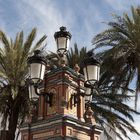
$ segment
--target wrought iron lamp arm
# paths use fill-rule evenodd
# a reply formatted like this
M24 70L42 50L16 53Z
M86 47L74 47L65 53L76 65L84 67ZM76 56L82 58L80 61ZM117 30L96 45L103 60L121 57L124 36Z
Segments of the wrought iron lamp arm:
M52 105L53 96L54 94L52 92L48 93L49 92L44 92L38 93L38 84L34 84L35 93L39 96L44 96L45 100L45 102L49 104L51 107Z
M86 94L85 92L85 96L90 96L94 94L92 93L96 92L98 95L99 93L99 91L97 87L97 82L96 82L92 85L85 84L83 85L87 88L90 88L91 89L91 93L90 94Z
M90 86L85 84L86 89L87 88L90 88L91 90L90 94L86 94L86 92L80 92L80 86L77 88L79 88L77 93L74 93L71 97L71 99L74 99L74 106L78 103L80 102L80 96L84 97L87 96L91 96L95 94L93 93L99 94L98 88L97 87L97 83L93 84L95 85L90 85ZM88 103L89 105L89 102Z

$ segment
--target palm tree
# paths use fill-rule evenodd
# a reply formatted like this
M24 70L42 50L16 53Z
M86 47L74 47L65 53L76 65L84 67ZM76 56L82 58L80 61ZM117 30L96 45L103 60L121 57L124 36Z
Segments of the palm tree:
M0 112L2 115L2 126L4 130L8 124L9 136L9 140L14 140L15 136L15 132L19 121L21 122L24 118L29 109L28 91L24 81L25 81L28 72L27 63L27 59L30 54L36 49L40 47L45 40L46 38L45 34L33 47L32 44L36 35L36 29L34 28L29 35L26 41L25 40L24 42L23 31L17 34L15 41L14 41L6 36L4 32L0 31L0 39L1 43L0 52L0 81L1 85L0 100Z
M75 66L75 64L78 64L81 68L81 60L83 60L87 55L87 48L85 47L80 48L82 49L78 49L78 47L76 43L74 44L74 48L70 48L69 52L68 50L67 58L69 67L74 68ZM83 73L82 71L82 67L80 72Z
M115 92L120 92L120 90L123 94L127 94L127 89L131 87L136 90L135 95L135 106L136 106L138 95L137 93L140 91L140 7L134 8L133 6L131 9L132 16L127 15L129 14L124 14L124 16L122 17L115 15L115 21L108 22L108 24L109 28L94 37L93 42L94 46L95 44L95 48L97 51L100 47L101 48L105 51L100 51L97 55L101 58L103 62L102 65L102 74L100 82L102 85L107 86ZM114 87L118 87L118 90L113 90ZM133 82L133 88L131 84L131 83Z
M113 140L114 139L110 136L110 132L106 129L109 128L119 139L123 140L123 136L128 139L131 140L127 132L130 131L130 132L135 134L140 135L133 125L134 120L132 114L140 115L140 113L139 113L127 105L124 101L130 101L132 96L115 93L112 93L112 90L108 90L108 88L105 89L102 85L102 88L99 84L98 91L98 92L96 91L92 93L92 100L89 104L94 112L94 116L97 123L101 125L103 129L105 134L109 140ZM116 89L117 91L117 88Z
M87 55L87 48L85 47L80 48L82 49L78 49L78 46L75 42L74 47L74 49L72 46L66 55L65 57L65 55L62 57L57 54L52 52L48 53L46 53L46 60L48 60L48 62L51 68L55 66L58 67L59 67L60 64L64 62L61 61L65 60L67 64L70 68L74 68L76 63L77 64L81 67L81 60L83 60ZM82 67L80 70L80 73L84 73L82 71Z
M132 114L139 114L139 113L124 103L124 101L128 101L132 99L131 98L129 95L122 94L118 94L118 93L114 91L118 90L119 87L115 86L117 87L112 88L101 83L101 81L99 81L98 86L97 84L99 91L93 90L92 95L92 101L90 102L88 102L88 104L91 108L93 110L95 119L97 123L99 123L102 127L105 133L109 140L112 140L112 138L106 128L105 125L107 125L114 133L115 134L122 140L123 140L122 135L129 139L130 139L128 135L126 130L128 130L131 132L139 135L139 134L132 124L130 124L134 122ZM84 58L87 57L87 51L85 47L83 47L80 51L78 48L76 44L75 44L74 48L71 48L67 55L69 67L73 68L77 62L79 65L79 67L81 63ZM127 89L125 90L133 92L132 91L131 89ZM119 129L119 132L116 130Z

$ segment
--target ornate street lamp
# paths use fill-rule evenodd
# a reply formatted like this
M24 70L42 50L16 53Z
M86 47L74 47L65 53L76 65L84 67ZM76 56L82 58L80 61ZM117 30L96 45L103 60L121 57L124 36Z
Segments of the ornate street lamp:
M85 87L93 87L95 83L99 81L100 68L100 64L99 61L97 61L94 57L92 52L88 52L87 54L88 56L85 60L84 58L83 65L83 70L85 78Z
M41 96L41 95L45 96L46 102L47 102L51 105L52 105L52 101L53 93L40 92L39 90L40 86L43 81L45 73L46 65L46 61L42 54L40 50L36 50L34 53L34 55L28 58L29 70L29 78L31 82L29 83L34 87L34 91L31 86L31 98L35 98L35 100L37 96L35 95ZM99 79L100 67L100 63L93 57L93 53L91 51L87 53L87 55L86 59L83 60L83 70L85 78L85 82L84 84L87 89L88 92L80 92L80 89L79 90L77 93L77 94L72 95L72 98L74 98L74 104L78 103L80 100L79 101L79 96L85 96L86 101L87 100L90 100L92 96L94 88L96 90L95 84ZM56 32L54 35L57 45L57 51L60 56L63 56L67 51L69 43L70 38L71 40L71 35L67 30L66 32L66 27L60 27L60 31ZM79 87L80 88L80 84Z
M68 48L69 46L69 42L71 38L71 34L67 31L66 32L66 27L62 27L64 26L60 27L60 31L56 32L55 32L54 36L57 46L57 51L60 56L62 56L67 53Z
M87 58L84 59L83 64L83 70L85 78L84 86L86 87L85 98L85 102L88 107L89 105L89 104L93 99L93 94L94 94L93 92L95 91L97 95L98 93L98 91L96 87L96 83L99 81L100 69L100 65L99 61L97 61L93 55L93 52L91 51L90 50L87 54Z
M34 53L34 55L28 58L29 72L30 89L30 93L29 97L33 100L36 99L37 96L35 95L41 96L41 95L45 96L46 102L47 102L51 105L50 106L52 105L52 101L53 93L39 92L39 87L42 82L44 78L46 66L46 61L42 54L40 50L36 50ZM69 44L69 40L71 39L71 35L67 30L66 32L66 27L60 27L60 31L56 32L54 35L54 37L56 41L57 47L57 51L60 56L64 56L62 55L66 54ZM33 86L34 88L34 89L32 88Z
M96 87L96 82L100 81L99 80L100 69L100 65L99 61L97 61L93 55L93 53L94 52L90 51L87 53L87 57L83 60L82 65L85 79L84 86L86 87L86 91L84 93L82 92L78 92L77 94L73 95L75 100L74 104L77 104L79 101L79 96L84 96L85 98L85 102L88 103L92 100L93 91L96 91L94 92L98 93L98 91Z
M37 96L35 95L42 96L42 95L46 97L45 98L46 102L50 104L51 107L52 103L52 99L53 95L52 93L40 92L39 91L39 87L42 82L44 78L46 66L46 61L42 54L41 55L41 51L40 50L36 50L35 52L34 50L34 55L28 58L29 71L30 87L31 91L30 89L30 93L29 97L33 99L32 100L36 99ZM34 90L33 91L32 86L34 86Z
M34 55L28 58L29 70L29 74L31 81L32 79L33 84L39 84L42 80L43 82L45 72L46 64L45 58L43 57L40 50L36 50L35 52L34 50Z

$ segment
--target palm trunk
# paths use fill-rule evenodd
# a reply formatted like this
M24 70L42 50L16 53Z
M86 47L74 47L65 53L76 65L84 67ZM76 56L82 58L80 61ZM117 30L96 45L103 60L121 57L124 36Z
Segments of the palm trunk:
M17 109L18 110L14 109L11 114L11 115L9 119L9 139L7 140L14 140L15 138L15 134L17 126L18 118L18 116L19 110Z
M12 104L11 111L9 118L9 127L8 125L9 131L9 139L7 140L14 140L15 138L15 134L17 126L19 113L19 107L20 101L18 97L16 97L16 98Z
M17 126L18 118L19 111L18 107L13 109L10 117L9 118L9 140L14 140L15 138L15 134Z

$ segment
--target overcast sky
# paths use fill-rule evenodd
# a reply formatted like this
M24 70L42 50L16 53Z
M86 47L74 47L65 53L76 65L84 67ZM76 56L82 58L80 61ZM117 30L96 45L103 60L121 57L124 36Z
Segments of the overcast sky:
M38 31L38 38L45 34L48 36L47 43L47 50L56 52L56 48L53 36L56 31L58 31L60 26L66 26L71 33L72 34L72 38L70 46L72 47L75 42L78 44L79 48L85 46L89 49L93 48L91 41L94 36L98 33L102 31L106 28L105 22L113 19L111 14L123 15L124 12L130 13L130 9L131 5L136 6L140 5L140 0L0 0L0 29L7 33L10 37L14 38L17 32L23 30L26 36L30 32L33 27L37 27ZM135 118L135 125L140 132L140 116ZM140 137L133 135L133 140L140 140ZM138 110L140 111L139 107L140 103L139 102Z

